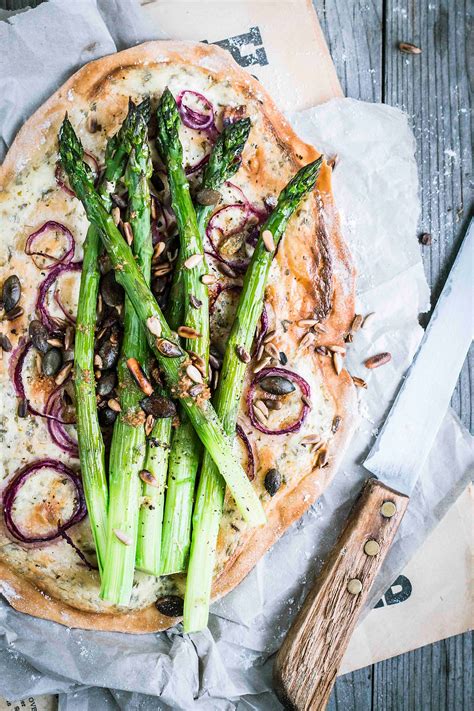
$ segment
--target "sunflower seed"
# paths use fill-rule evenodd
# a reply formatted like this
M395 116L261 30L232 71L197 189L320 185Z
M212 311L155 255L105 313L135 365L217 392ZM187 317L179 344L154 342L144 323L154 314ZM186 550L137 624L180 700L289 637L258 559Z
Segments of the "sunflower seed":
M150 208L151 216L152 220L156 220L157 218L158 213L157 212L156 202L154 198L152 198L150 204Z
M342 419L340 416L336 415L333 420L331 427L331 431L334 435L336 433L340 425Z
M253 406L254 410L258 409L266 419L269 415L269 411L265 403L261 400L258 399L253 402Z
M153 257L154 259L158 259L166 249L166 245L165 242L158 242L155 247L154 250Z
M255 417L260 423L261 424L265 426L267 425L267 419L261 411L257 408L253 407L253 412Z
M47 339L47 343L53 347L60 348L64 347L63 346L63 344L62 340L55 338L51 338L53 339Z
M353 333L357 332L361 327L364 320L363 316L360 314L356 314L353 320L351 325L350 330Z
M318 322L313 328L314 331L316 332L325 333L327 332L327 328Z
M304 335L300 341L299 346L299 347L304 349L304 348L308 347L314 343L316 337L315 336L314 332L310 331Z
M201 384L203 380L202 375L198 369L193 365L191 364L186 367L186 373L191 380L195 383L197 383Z
M201 301L196 297L192 294L190 294L189 297L189 302L191 306L195 309L199 309L202 305L202 301Z
M203 392L204 388L204 385L198 383L194 385L188 390L188 394L192 397L194 398L196 397Z
M151 434L151 433L155 424L155 418L150 413L146 418L145 423L145 428L144 426L146 438L147 437Z
M63 366L57 375L55 379L55 384L59 386L59 385L63 384L70 374L72 370L73 364L72 362L68 362L67 364Z
M107 401L107 406L115 412L121 412L122 409L117 399L112 398Z
M119 207L116 206L112 208L111 213L114 224L117 226L121 223L121 212Z
M95 116L91 114L87 117L86 123L86 127L87 131L91 133L95 133L99 129L99 125Z
M312 319L308 318L309 319L302 319L297 322L297 326L300 328L309 328L313 327L319 323L316 319Z
M274 329L272 330L270 330L266 335L263 340L263 344L266 344L273 340L274 337L276 333L276 330Z
M158 337L161 335L162 330L161 323L158 317L152 316L147 319L146 324L149 331L154 335Z
M275 251L276 247L275 246L274 239L271 231L269 230L264 230L262 233L262 240L264 244L266 250L271 253Z
M185 260L183 266L187 269L191 269L201 263L203 259L203 255L198 253L199 254L196 254L192 255Z
M123 222L123 229L126 240L129 245L132 245L134 237L132 228L129 222Z
M217 279L213 274L207 273L209 274L206 274L202 275L200 279L202 283L206 285L210 285L215 283Z
M180 347L171 341L162 338L158 338L155 342L156 347L163 356L173 358L178 357L182 357L183 353Z
M153 268L153 273L154 277L159 277L164 276L172 272L174 270L173 269L172 265L168 262L163 262L165 263L161 264L155 268Z
M193 340L201 338L201 334L193 328L184 325L179 327L178 328L177 332L180 337Z
M404 53L415 55L421 54L422 50L414 44L406 42L400 42L398 46L399 50Z
M258 349L256 355L256 360L259 361L261 360L265 349L264 344L261 344Z
M219 370L218 372L217 370L213 372L212 384L212 388L216 391L217 387L219 380Z
M199 369L203 376L204 378L206 374L206 363L204 359L198 354L192 351L188 351L194 365Z
M365 367L369 369L373 369L381 366L387 363L391 360L391 354L388 352L382 352L382 353L372 356L364 361Z
M370 327L373 323L376 317L376 312L370 312L370 313L366 315L363 321L362 326L363 329Z
M279 360L279 352L277 347L272 342L268 342L264 347L265 352L269 354L273 359L278 360Z
M136 358L128 358L126 363L130 373L138 386L146 395L150 396L153 392L153 387L147 378L140 364Z
M75 330L73 326L68 326L65 331L64 348L66 351L70 349L73 344L75 335Z
M313 433L315 434L310 434L305 436L300 440L300 444L304 446L309 445L318 444L321 440L321 438L319 434Z
M139 476L142 481L146 484L153 487L158 488L159 486L159 482L157 478L149 471L145 469L144 469L139 472Z
M356 376L351 376L353 381L356 386L357 387L367 389L367 382L361 378Z
M310 399L306 395L302 395L301 398L302 402L308 407L311 409L312 409L312 403Z
M317 461L317 467L320 468L324 468L328 463L329 459L328 454L328 450L325 448L320 448L319 453Z
M346 355L346 348L343 347L338 345L328 345L327 347L330 351L334 353L338 353L342 355Z
M271 361L271 357L265 357L252 369L255 374L259 372L269 365Z
M250 362L251 358L250 354L245 350L243 346L237 344L236 348L236 352L238 357L241 362L246 363L246 364Z
M102 369L103 367L103 362L101 356L98 354L97 353L94 357L94 364L97 368Z
M267 398L266 397L263 401L269 410L279 410L282 408L283 404L280 400L276 399L274 400Z
M113 529L113 532L117 539L123 543L124 545L128 546L132 545L133 540L132 539L129 535L122 531L118 529Z
M333 364L337 375L339 375L341 372L343 368L343 356L338 352L334 352L333 355Z

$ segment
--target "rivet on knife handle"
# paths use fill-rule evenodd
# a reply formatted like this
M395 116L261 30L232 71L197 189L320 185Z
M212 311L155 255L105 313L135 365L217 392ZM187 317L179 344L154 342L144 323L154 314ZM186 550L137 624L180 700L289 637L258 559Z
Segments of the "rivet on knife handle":
M380 568L408 504L408 497L391 489L375 479L368 479L351 513L346 526L291 627L276 658L274 668L274 681L277 694L287 708L303 711L318 711L325 708L341 661L349 640L372 584Z

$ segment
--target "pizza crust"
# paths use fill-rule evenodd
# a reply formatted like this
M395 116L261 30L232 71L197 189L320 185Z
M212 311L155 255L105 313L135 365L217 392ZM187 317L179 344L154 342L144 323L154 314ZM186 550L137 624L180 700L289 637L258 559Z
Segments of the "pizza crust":
M261 85L237 65L227 53L217 47L187 42L150 42L90 63L70 78L23 126L11 148L0 171L0 203L2 187L12 181L19 168L39 154L49 125L54 132L76 97L100 101L111 78L117 78L131 66L152 66L157 62L188 64L206 69L219 82L230 81L242 94L258 99L269 125L286 152L291 153L296 168L315 159L320 154L298 138ZM292 488L288 487L267 508L268 522L255 536L250 531L242 536L239 547L228 560L213 587L213 599L226 594L242 580L271 546L322 494L333 478L352 434L356 420L356 396L351 377L345 370L337 377L330 358L318 358L322 380L338 412L343 415L341 425L331 441L331 459L324 469L314 469ZM354 273L349 254L340 234L331 191L331 170L324 163L318 183L321 202L318 208L317 233L318 244L325 244L332 267L330 290L323 272L315 274L314 291L326 312L326 343L340 343L354 316ZM143 609L120 614L83 612L48 596L0 562L1 591L16 610L76 628L142 633L164 630L177 621L161 615L153 605Z

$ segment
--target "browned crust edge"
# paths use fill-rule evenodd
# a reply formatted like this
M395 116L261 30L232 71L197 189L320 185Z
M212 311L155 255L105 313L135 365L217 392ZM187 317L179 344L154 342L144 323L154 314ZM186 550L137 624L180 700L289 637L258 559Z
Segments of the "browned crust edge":
M157 63L178 61L194 65L209 58L213 64L212 72L218 81L230 78L244 90L260 100L262 111L270 122L279 138L293 153L297 162L303 165L318 156L317 151L299 139L262 86L235 63L228 53L214 46L189 42L157 41L143 44L89 63L76 73L36 111L19 132L0 170L0 181L8 182L10 174L14 174L17 162L30 158L40 150L41 127L48 118L54 123L62 117L70 104L67 96L69 91L86 96L118 69L148 61ZM325 384L345 417L333 441L335 454L327 467L310 472L295 488L287 492L270 512L267 524L252 537L252 544L240 548L216 581L213 590L213 599L223 596L235 587L250 571L264 554L278 539L322 494L334 477L355 426L355 394L350 375L344 370L338 378L329 359L324 358L320 364ZM108 614L83 612L49 597L0 562L0 579L3 593L13 607L18 611L75 628L136 633L147 633L166 629L177 621L159 614L154 606L124 614ZM324 209L330 215L329 236L335 271L334 276L334 300L330 317L328 321L332 335L340 337L350 324L354 310L354 272L347 249L341 237L337 220L334 216L330 179L330 169L324 165L318 186L322 196Z

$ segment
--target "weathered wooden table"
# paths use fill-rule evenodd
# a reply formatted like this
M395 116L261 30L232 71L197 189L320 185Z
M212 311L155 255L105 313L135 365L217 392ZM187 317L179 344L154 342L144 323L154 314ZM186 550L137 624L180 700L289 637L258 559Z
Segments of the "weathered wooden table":
M422 209L418 233L429 232L432 236L432 245L423 247L424 266L435 304L463 237L471 214L469 183L472 161L468 52L468 11L471 7L469 0L313 0L346 96L373 102L384 102L403 109L410 116L417 143ZM467 711L472 707L472 674L473 658L472 635L465 633L339 678L329 705L330 711ZM474 378L474 351L470 351L451 402L463 422L472 432L474 424L474 402L472 396L472 382ZM43 0L0 0L0 7L12 9L39 4ZM423 50L419 55L402 54L398 49L399 42L410 42Z

